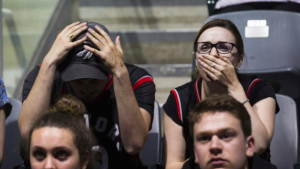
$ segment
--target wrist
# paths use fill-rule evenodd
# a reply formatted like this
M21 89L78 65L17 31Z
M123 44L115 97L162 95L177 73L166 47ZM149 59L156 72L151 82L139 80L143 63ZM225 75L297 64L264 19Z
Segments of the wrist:
M233 83L229 85L228 84L227 88L229 92L244 91L242 85L239 83Z
M57 66L56 62L52 60L49 60L46 56L41 65L41 69L43 67L47 67L49 69L55 69L56 71Z
M124 75L128 74L128 71L125 65L126 64L122 64L118 66L118 67L111 70L114 77L122 77Z

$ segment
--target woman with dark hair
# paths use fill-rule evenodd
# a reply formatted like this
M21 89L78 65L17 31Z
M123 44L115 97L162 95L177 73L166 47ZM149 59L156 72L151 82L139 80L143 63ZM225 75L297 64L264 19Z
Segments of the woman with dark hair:
M261 155L264 159L269 160L269 156L267 150L273 135L275 112L278 112L274 91L271 85L267 82L261 79L254 77L238 74L237 70L242 64L244 56L244 48L242 38L236 26L230 20L216 19L205 24L199 31L195 39L193 51L197 69L195 74L197 79L174 89L171 91L167 101L163 107L165 112L164 121L166 152L166 168L169 169L181 168L186 160L193 155L193 142L190 134L188 121L187 119L188 113L197 103L214 94L229 94L237 100L243 103L250 115L252 123L252 132L256 142L256 147L255 152Z
M91 133L84 122L83 114L85 111L85 107L77 98L70 96L65 96L58 100L56 104L49 109L49 111L36 121L33 125L29 133L28 137L22 138L21 145L21 154L26 162L30 163L31 169L54 168L83 169L90 169L95 168L93 160L92 147L94 144L93 138Z

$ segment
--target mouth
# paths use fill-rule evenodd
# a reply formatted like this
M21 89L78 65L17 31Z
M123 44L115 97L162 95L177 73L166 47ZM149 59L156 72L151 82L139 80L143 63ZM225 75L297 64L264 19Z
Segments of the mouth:
M211 164L215 166L219 166L224 164L226 161L225 159L219 158L212 158L209 162L209 164Z

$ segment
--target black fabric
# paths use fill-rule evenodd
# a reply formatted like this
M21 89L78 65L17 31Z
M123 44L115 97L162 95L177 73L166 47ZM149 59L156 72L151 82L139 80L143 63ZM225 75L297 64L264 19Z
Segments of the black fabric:
M5 113L6 118L6 120L11 113L12 107L12 105L10 103L7 103L2 107Z
M121 168L127 168L129 169L142 168L138 155L131 155L126 152L122 145L119 126L118 123L118 114L113 84L111 84L108 90L106 90L102 96L98 98L96 102L92 104L85 103L88 112L85 116L86 121L88 122L91 129L95 134L97 138L99 145L95 148L102 156L102 167L104 168L104 163L108 164L108 169ZM153 116L155 96L155 87L153 82L145 82L138 87L134 92L137 101L139 106L140 107L148 111L151 116ZM72 90L68 84L62 81L58 72L55 75L55 80L53 86L51 98L51 104L61 95L67 94L76 95ZM31 89L37 76L40 67L38 66L29 73L25 81L23 88L23 96L22 101L26 100ZM146 76L150 76L148 72L134 65L126 64L129 73L131 84L133 85L142 77Z
M249 3L246 3L234 5L227 6L223 8L217 9L216 8L213 12L213 15L216 14L224 13L241 11L252 10L274 10L285 11L296 12L300 12L300 5L299 3L289 2L253 2Z
M278 168L274 165L268 162L267 162L259 157L258 155L254 154L255 155L251 158L248 158L249 165L249 169L276 169ZM195 160L195 156L193 155L189 160L185 162L182 168L183 169L200 169L199 165L194 162Z
M193 140L189 130L189 123L187 118L190 111L194 106L194 105L198 103L195 89L194 85L197 80L196 78L195 80L176 88L180 98L181 106L182 110L183 122L179 120L176 99L171 91L170 94L166 102L163 106L165 113L177 124L183 127L184 133L184 138L186 142L186 159L190 157L193 153ZM252 106L259 101L269 97L274 98L276 102L276 110L275 114L279 112L279 107L277 103L274 91L271 85L267 81L263 80L259 80L258 82L254 84L252 88L248 98L250 102L251 106ZM243 87L246 94L250 85L253 80L257 79L257 77L253 76L242 75L238 75L238 78ZM261 156L264 160L270 161L270 152L268 148ZM200 95L201 97L201 91L202 79L200 79L198 85Z

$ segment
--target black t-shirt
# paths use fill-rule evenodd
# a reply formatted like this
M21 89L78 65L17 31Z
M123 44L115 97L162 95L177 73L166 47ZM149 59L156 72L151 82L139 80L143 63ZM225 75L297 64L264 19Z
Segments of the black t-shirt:
M265 161L255 154L254 154L252 158L248 158L249 169L276 169L278 168L274 165L270 163ZM199 165L195 163L195 156L193 155L189 160L185 162L182 168L183 169L200 169Z
M190 157L193 153L193 139L190 134L189 127L189 123L187 118L190 111L196 103L201 102L201 92L202 78L200 77L195 80L178 87L172 90L171 91L166 103L163 106L165 113L177 124L183 127L184 133L184 138L186 142L186 159ZM268 82L253 76L242 75L238 75L239 80L251 105L252 106L259 101L268 97L274 98L276 100L275 93L272 87ZM268 149L260 156L264 159L268 161L270 160L269 149ZM276 113L279 111L279 108L276 101Z
M131 155L126 152L122 145L119 126L118 123L118 114L115 95L114 96L113 79L109 74L109 82L104 91L93 104L85 104L88 112L84 117L87 123L95 134L99 143L98 146L93 147L93 150L101 153L102 159L102 169L126 168L131 169L140 168L140 162L138 154L136 155ZM152 118L153 114L155 97L155 86L153 82L153 79L148 72L134 65L126 64L129 73L130 79L135 96L139 106L140 107L148 111ZM51 97L51 104L60 96L64 94L71 94L76 96L69 85L61 80L59 72L56 72ZM38 65L30 73L25 80L23 88L23 102L27 98L37 76L40 68Z

